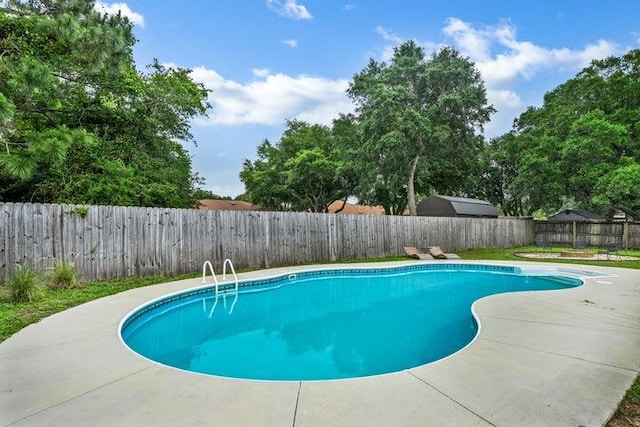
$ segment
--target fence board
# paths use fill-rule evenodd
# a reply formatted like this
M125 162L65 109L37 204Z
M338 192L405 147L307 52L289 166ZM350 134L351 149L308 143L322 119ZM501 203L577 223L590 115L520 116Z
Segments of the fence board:
M616 243L625 243L628 248L640 248L640 224L636 223L626 223L615 222L603 223L580 223L576 222L576 239L586 241L589 246L598 247L602 247L607 244ZM545 241L554 244L571 246L573 243L573 223L540 222L536 222L535 227L535 232L537 237L542 237ZM624 228L628 226L628 233L625 237Z
M0 203L0 282L7 279L17 263L32 264L38 269L50 266L54 260L74 262L85 281L125 276L168 275L199 271L204 260L211 260L217 272L225 258L231 258L236 268L261 267L401 255L403 246L419 246L438 245L447 251L457 251L478 247L510 247L529 244L534 241L534 223L529 219L489 219L377 216L280 212L207 211L154 208L99 206L84 207L69 205ZM619 232L616 228L602 227L596 230L579 229L579 233L590 233L604 241L615 238L606 233ZM631 225L628 231L629 241L640 245L640 226ZM565 239L566 228L552 226L540 232L551 233Z

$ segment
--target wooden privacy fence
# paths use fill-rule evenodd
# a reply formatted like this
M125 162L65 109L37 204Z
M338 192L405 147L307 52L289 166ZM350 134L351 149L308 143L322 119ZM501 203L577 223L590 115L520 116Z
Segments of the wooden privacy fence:
M127 276L166 275L200 271L205 260L211 260L217 269L225 258L231 258L236 268L261 267L401 255L403 246L439 245L448 252L480 247L509 247L534 243L534 222L526 219L486 219L380 216L251 211L213 211L157 208L0 203L0 281L6 280L17 264L31 265L38 269L49 268L55 260L74 262L83 278L89 280Z
M627 248L640 248L640 223L629 223L613 222L603 223L569 222L536 222L535 227L536 239L541 238L542 241L562 245L572 245L575 241L579 240L587 242L588 246L603 247L608 244L620 243L624 243Z

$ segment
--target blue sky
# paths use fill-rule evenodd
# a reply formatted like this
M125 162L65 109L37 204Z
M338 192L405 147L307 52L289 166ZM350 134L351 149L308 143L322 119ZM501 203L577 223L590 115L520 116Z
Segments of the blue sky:
M207 118L194 120L192 131L197 143L185 145L193 157L193 169L206 179L206 188L220 195L234 196L245 191L238 176L244 159L255 159L257 145L264 139L277 142L284 129L284 120L294 118L328 125L338 114L352 112L353 106L344 93L353 75L362 70L370 58L380 61L390 58L393 47L409 39L415 40L429 53L442 46L452 46L471 59L484 77L490 103L498 110L485 130L486 137L497 136L509 130L514 119L529 106L541 106L544 94L573 76L593 59L620 54L640 46L640 4L634 0L574 0L523 2L507 0L434 0L430 1L336 0L129 0L125 2L96 1L96 8L107 13L119 11L132 21L138 42L134 49L135 62L141 70L156 57L160 63L193 69L192 77L212 90L210 101L213 106Z

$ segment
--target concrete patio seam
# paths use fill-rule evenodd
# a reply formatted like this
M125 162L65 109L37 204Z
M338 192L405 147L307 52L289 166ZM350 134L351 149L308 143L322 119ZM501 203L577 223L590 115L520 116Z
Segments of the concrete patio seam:
M302 381L299 381L298 384L298 389L296 399L295 407L293 416L292 427L295 427L298 408L302 386Z
M549 325L561 326L575 329L595 331L601 332L620 333L640 334L640 327L634 327L628 328L624 330L608 329L603 329L572 324L568 323L554 322L543 321L530 319L520 319L512 317L493 316L485 315L481 315L482 319L491 319L534 324Z
M463 404L440 390L436 387L421 378L417 376L409 370L405 371L405 372L432 389L454 403L480 419L493 426L497 426L495 424L481 415L472 410Z
M78 339L43 345L36 345L15 350L5 351L0 351L0 355L7 355L28 352L36 350L45 349L49 349L67 345L80 343L98 340L107 338L118 337L114 334L111 333L103 335L98 335L94 337L89 337Z
M24 421L41 413L73 401L95 392L118 382L124 380L140 373L154 367L155 366L151 365L128 374L120 377L111 381L104 383L98 386L69 398L54 404L38 410L28 415L16 420L12 421L5 425L5 427L13 425Z
M533 348L533 347L526 346L510 343L488 338L479 338L479 340L496 343L499 344L516 348L519 348L532 351L565 358L582 361L595 364L602 366L623 370L629 372L636 373L636 374L640 372L636 369L628 368L621 366L609 364L576 356L573 356L556 352Z

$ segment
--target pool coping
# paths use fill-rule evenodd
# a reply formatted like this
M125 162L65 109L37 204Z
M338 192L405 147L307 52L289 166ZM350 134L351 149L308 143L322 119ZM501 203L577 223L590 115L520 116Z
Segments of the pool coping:
M523 261L503 262L454 260L449 263L517 266L545 270L558 268L602 272L608 276L587 277L579 288L494 295L477 300L472 309L480 322L480 331L474 341L462 350L442 360L401 372L349 380L287 382L240 380L188 373L153 363L133 353L120 342L118 326L126 314L139 305L170 293L201 286L199 278L140 288L96 300L49 317L26 328L0 344L0 425L211 425L295 425L602 425L610 417L640 369L640 275L637 270L579 265L563 265ZM267 277L304 270L410 265L448 261L405 261L381 263L298 266L238 274L239 279Z

